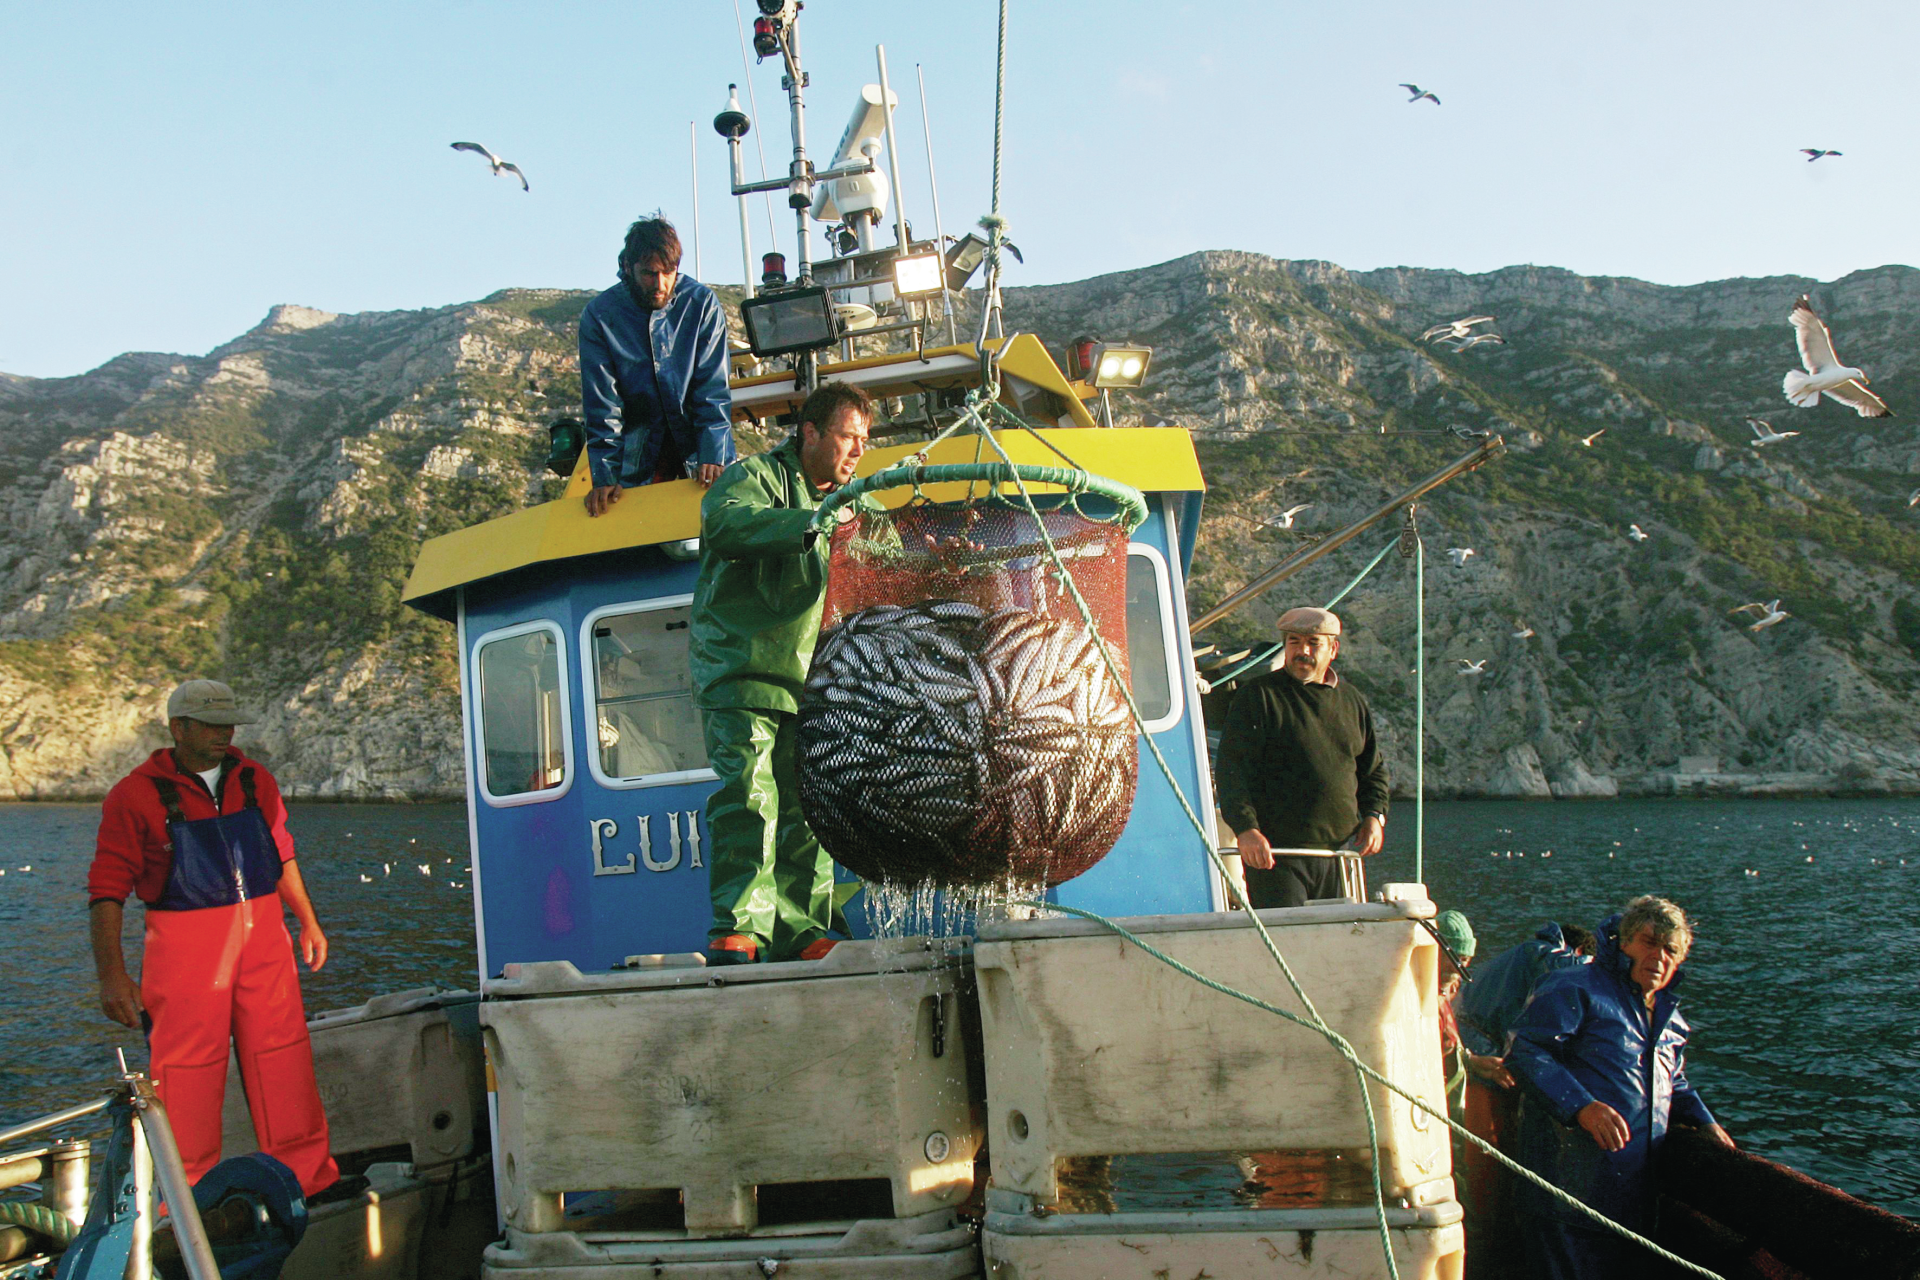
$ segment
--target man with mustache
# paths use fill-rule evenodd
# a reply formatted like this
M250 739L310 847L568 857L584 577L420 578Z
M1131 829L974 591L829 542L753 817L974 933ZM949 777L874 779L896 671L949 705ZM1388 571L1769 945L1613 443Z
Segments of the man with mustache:
M1350 849L1368 856L1382 847L1390 784L1365 697L1330 669L1340 647L1341 621L1331 610L1303 607L1285 612L1277 623L1285 644L1282 669L1244 683L1231 705L1218 753L1218 798L1222 816L1234 831L1253 908L1302 906L1311 899L1341 897L1343 892L1338 858L1275 855L1275 848Z

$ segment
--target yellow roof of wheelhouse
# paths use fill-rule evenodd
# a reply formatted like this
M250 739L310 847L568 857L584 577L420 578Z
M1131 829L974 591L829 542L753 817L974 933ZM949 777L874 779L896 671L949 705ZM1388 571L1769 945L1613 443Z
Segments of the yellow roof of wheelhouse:
M625 500L597 519L586 516L582 499L590 486L583 455L560 498L424 542L406 587L403 602L447 620L454 616L454 589L529 566L697 537L702 489L689 479L630 490ZM1031 335L1018 335L999 361L1006 383L1025 383L1051 394L1077 427L1038 431L1085 469L1150 492L1204 491L1204 486L1189 432L1178 427L1099 429L1039 341ZM974 347L968 345L927 350L925 359L914 353L822 366L821 376L859 383L875 396L908 394L930 385L977 386L979 361ZM734 381L735 418L791 411L800 402L790 373ZM1060 456L1025 432L999 432L1000 442L1016 463L1061 465ZM978 442L955 436L932 448L928 459L933 463L974 462ZM861 459L860 474L869 474L919 450L921 443L873 448ZM936 502L964 498L967 485L927 485L925 495ZM905 488L875 495L890 506L906 502L911 495Z

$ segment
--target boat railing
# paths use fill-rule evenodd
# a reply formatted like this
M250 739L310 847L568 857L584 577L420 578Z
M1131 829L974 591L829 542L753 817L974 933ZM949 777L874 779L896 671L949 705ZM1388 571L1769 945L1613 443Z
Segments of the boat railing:
M1364 903L1367 899L1362 855L1357 851L1349 849L1329 849L1275 847L1270 850L1275 857L1328 858L1339 858L1341 879L1341 899L1355 903ZM1226 846L1220 850L1223 862L1237 878L1236 886L1244 897L1246 893L1244 874L1236 847Z

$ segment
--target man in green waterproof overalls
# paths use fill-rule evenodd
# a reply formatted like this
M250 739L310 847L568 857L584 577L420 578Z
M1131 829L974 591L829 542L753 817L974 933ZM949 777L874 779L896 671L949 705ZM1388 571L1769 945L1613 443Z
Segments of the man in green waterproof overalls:
M702 501L701 564L690 616L690 665L710 764L720 783L707 802L710 890L714 911L707 954L709 964L820 958L833 946L833 863L801 815L796 768L798 701L816 643L827 580L829 541L808 531L822 497L851 479L866 446L873 405L864 391L829 382L806 398L795 435L768 453L739 460L724 471Z

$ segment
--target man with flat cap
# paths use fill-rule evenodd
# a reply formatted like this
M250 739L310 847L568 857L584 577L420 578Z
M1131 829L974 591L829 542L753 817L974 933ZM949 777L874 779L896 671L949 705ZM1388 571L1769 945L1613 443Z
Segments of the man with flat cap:
M309 1197L339 1180L317 1086L285 909L291 909L300 926L299 952L313 972L323 967L329 949L300 874L280 792L270 772L231 746L235 725L255 722L224 683L197 678L178 686L167 701L167 724L175 746L158 750L108 792L88 881L91 935L103 1010L111 1020L148 1032L150 1071L169 1116L189 1179L196 1181L219 1161L230 1043L237 1055L259 1148L288 1165ZM123 908L130 892L145 903L145 942L138 984L127 973L121 947Z
M1278 621L1284 644L1282 668L1244 683L1233 699L1218 751L1218 799L1223 818L1234 830L1253 908L1301 906L1311 899L1340 897L1343 889L1338 858L1275 856L1274 848L1351 849L1368 856L1382 847L1390 783L1365 697L1330 668L1340 647L1341 622L1330 610L1306 607L1288 610Z

